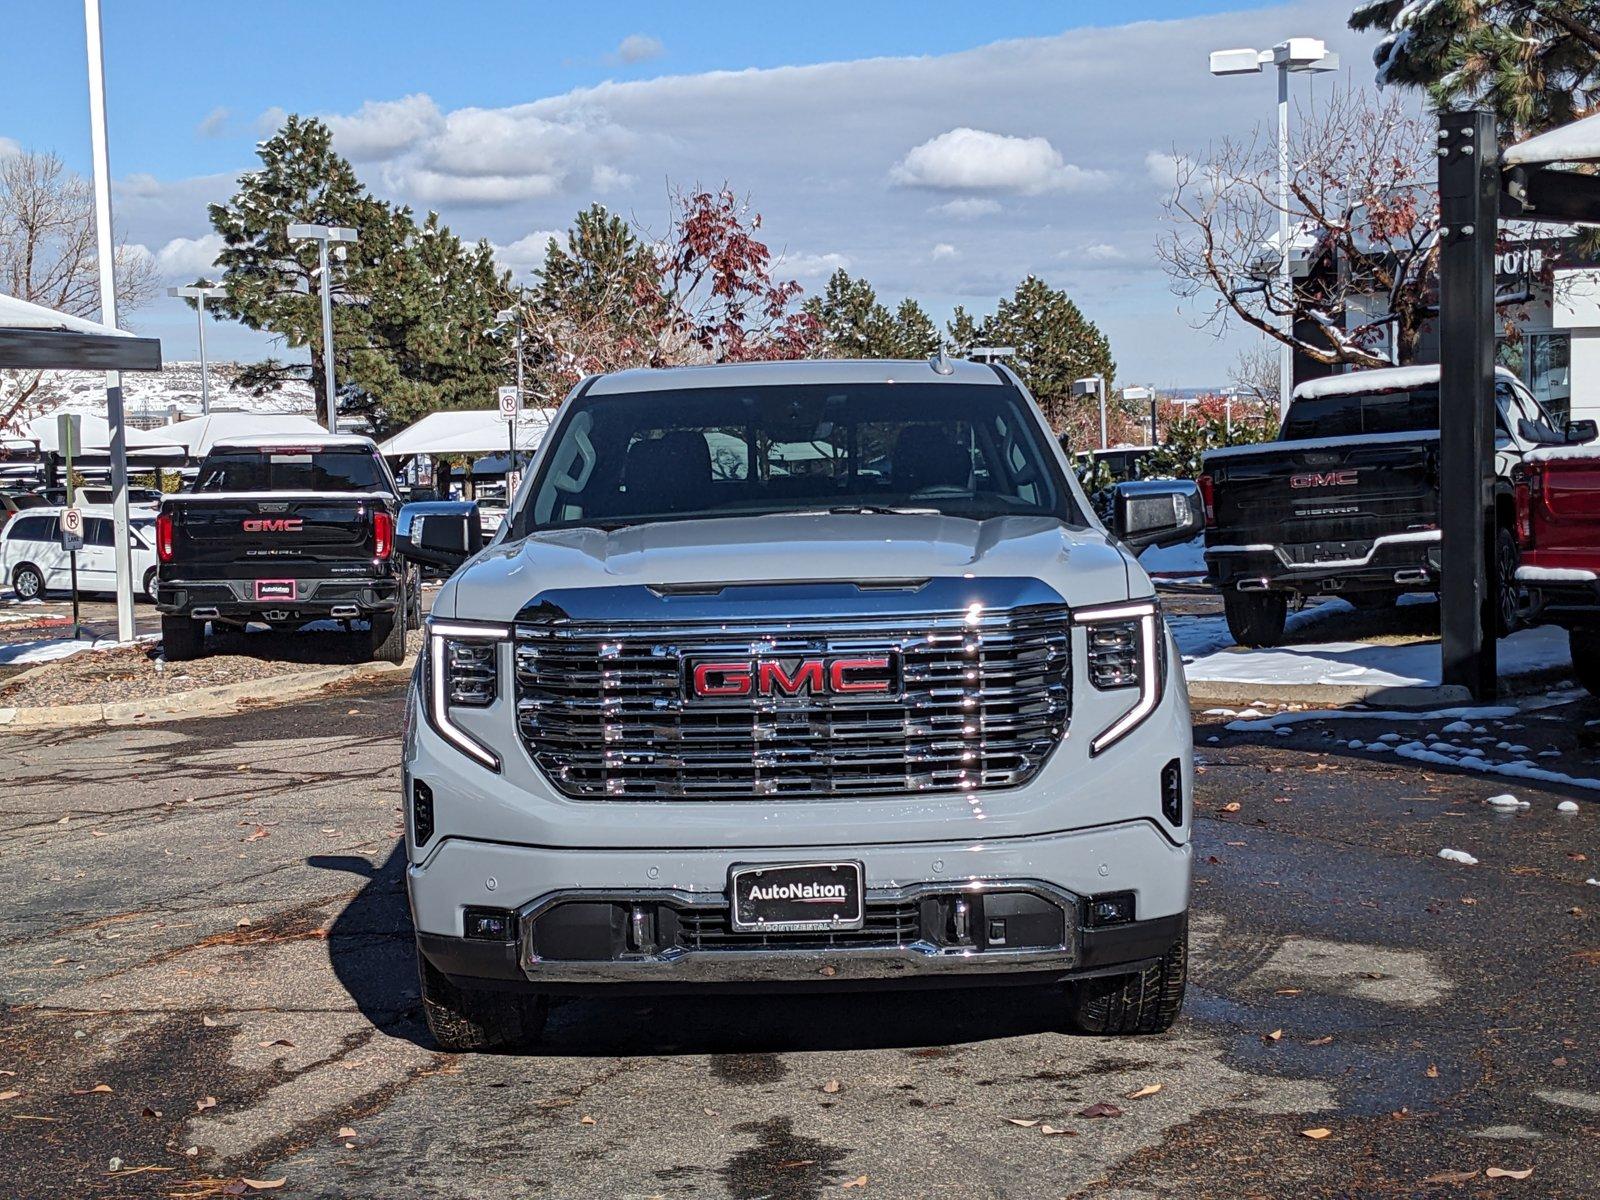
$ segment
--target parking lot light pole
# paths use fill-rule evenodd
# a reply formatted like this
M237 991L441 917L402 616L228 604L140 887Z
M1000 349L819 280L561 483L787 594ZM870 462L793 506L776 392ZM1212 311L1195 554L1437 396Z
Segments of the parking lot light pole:
M1097 395L1099 408L1099 434L1100 448L1103 452L1108 446L1106 380L1101 376L1091 376L1075 380L1072 386L1072 394L1077 397Z
M220 298L226 295L226 289L218 286L192 286L188 287L169 287L166 292L170 297L196 300L198 345L201 379L201 403L203 416L209 415L208 367L205 342L205 302L207 298Z
M1334 71L1339 68L1339 55L1328 51L1322 39L1296 37L1277 44L1267 51L1248 48L1213 51L1210 56L1210 72L1216 76L1260 74L1269 62L1278 68L1277 128L1278 132L1278 276L1287 311L1279 319L1284 336L1280 348L1280 394L1287 399L1293 389L1293 348L1291 343L1294 329L1293 283L1290 253L1290 152L1289 75L1293 73L1317 73Z
M321 295L321 310L325 390L328 413L328 428L330 433L338 433L337 422L331 300L331 280L329 270L329 243L355 243L358 239L357 230L346 227L296 223L288 226L287 235L293 241L316 240L319 248L319 288Z

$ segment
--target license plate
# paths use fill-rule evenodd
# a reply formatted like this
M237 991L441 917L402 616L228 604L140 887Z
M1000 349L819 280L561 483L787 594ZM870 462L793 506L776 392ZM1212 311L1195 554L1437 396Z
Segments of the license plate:
M811 932L861 929L864 921L863 872L860 862L820 862L736 866L731 870L730 889L733 929L737 932Z
M293 580L272 579L255 581L254 595L256 600L297 600L297 581Z

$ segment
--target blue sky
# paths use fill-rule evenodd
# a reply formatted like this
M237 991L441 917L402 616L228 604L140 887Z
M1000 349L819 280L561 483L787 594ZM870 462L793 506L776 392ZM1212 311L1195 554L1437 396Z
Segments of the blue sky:
M982 310L1030 270L1068 289L1109 332L1125 379L1177 386L1220 380L1235 348L1189 330L1149 253L1158 229L1158 153L1191 149L1222 132L1244 133L1271 109L1269 80L1210 80L1204 50L1311 34L1336 43L1364 82L1367 49L1343 28L1349 0L1136 0L1063 3L810 3L796 9L689 2L616 5L372 2L244 4L107 0L104 18L118 224L178 279L207 258L205 202L226 198L276 109L333 117L337 143L378 194L439 210L462 235L493 240L507 265L525 271L544 235L596 198L651 224L664 218L666 181L721 183L750 192L791 272L814 289L836 264L869 277L890 300L911 292L942 317L957 303ZM0 138L88 165L81 6L58 2L9 5L0 68L7 85ZM163 298L127 322L168 339L167 357L190 357L193 326ZM211 336L219 353L252 358L270 350L260 335L222 325Z

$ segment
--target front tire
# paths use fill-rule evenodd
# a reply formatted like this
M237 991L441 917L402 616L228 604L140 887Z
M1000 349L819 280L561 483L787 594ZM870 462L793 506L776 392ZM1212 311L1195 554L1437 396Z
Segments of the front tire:
M162 614L162 627L163 655L168 662L192 660L201 656L204 651L205 624L182 615Z
M1520 561L1520 552L1511 530L1504 526L1498 526L1496 536L1495 571L1496 597L1495 620L1497 637L1507 637L1519 627L1522 608L1522 589L1516 578L1516 571Z
M1139 1035L1165 1032L1174 1024L1181 1010L1186 989L1188 939L1187 926L1160 960L1140 971L1128 974L1090 978L1069 986L1068 1019L1070 1026L1077 1032L1100 1035Z
M142 592L145 598L151 603L155 603L157 598L157 583L158 573L156 567L150 567L146 572L142 581Z
M1569 646L1575 676L1580 685L1593 696L1600 697L1600 630L1569 630Z
M19 599L23 600L42 599L45 592L45 581L42 571L32 563L22 563L15 568L12 578L12 585Z
M1279 645L1283 641L1287 616L1287 595L1280 592L1228 592L1223 597L1226 620L1231 634L1239 645L1249 647L1271 647Z
M419 948L418 959L422 1006L428 1028L441 1049L449 1053L462 1053L530 1045L536 1042L543 1030L548 1012L547 997L508 992L481 992L464 990L453 984L424 957Z

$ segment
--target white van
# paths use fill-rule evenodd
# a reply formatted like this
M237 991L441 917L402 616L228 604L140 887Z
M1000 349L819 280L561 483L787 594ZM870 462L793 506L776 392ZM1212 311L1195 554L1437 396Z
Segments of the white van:
M48 590L69 590L71 586L70 555L61 548L59 525L61 507L40 507L21 512L0 530L0 578L10 583L20 600L41 599ZM112 510L108 507L84 505L84 546L77 554L78 584L80 591L114 593L116 585ZM136 592L153 601L156 576L154 516L135 512L130 517L132 563Z

